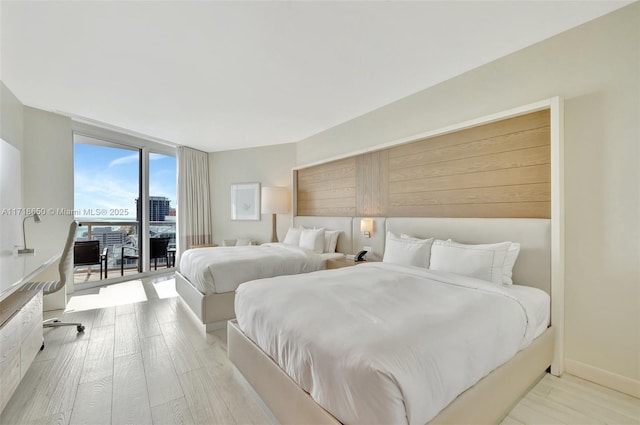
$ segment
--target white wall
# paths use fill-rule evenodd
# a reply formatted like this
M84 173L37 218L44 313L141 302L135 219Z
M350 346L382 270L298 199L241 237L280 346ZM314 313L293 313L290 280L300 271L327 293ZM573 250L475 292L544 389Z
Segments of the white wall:
M640 130L638 124L640 113L640 3L635 3L620 10L533 46L481 67L302 141L297 145L297 164L304 164L365 148L470 119L559 95L565 97L565 133L566 335L567 370L640 396Z
M4 83L0 83L1 110L0 115L0 132L2 138L20 150L22 165L22 206L28 208L60 208L73 209L73 147L70 118L24 106ZM32 221L27 221L26 234L30 247L37 249L62 249L68 232L68 225L74 217L62 215L47 214L41 216L42 222L37 224ZM60 291L57 295L45 297L45 307L59 308L65 305L65 291ZM58 278L57 266L52 266L44 276L48 279Z
M0 81L0 137L21 151L23 138L23 105L2 81Z
M23 205L28 208L56 209L61 208L72 210L74 199L73 176L73 146L71 120L66 117L30 107L24 107L24 136L22 153L23 163ZM37 224L31 223L27 230L27 236L30 246L39 249L49 248L62 250L73 215L49 214L41 216L42 223ZM73 282L68 282L64 290L45 298L45 310L63 308L66 304L65 294L73 290ZM58 277L57 268L48 270L47 277L53 279Z
M230 184L235 183L258 182L263 186L277 186L288 187L291 191L292 179L291 169L295 166L296 149L294 144L283 144L274 146L209 153L209 158L212 207L213 241L221 245L224 239L236 239L242 237L254 239L261 243L270 242L272 225L271 215L263 215L260 221L233 221L230 217L231 206L230 199ZM277 215L279 241L283 240L291 223L291 213Z
M24 107L23 173L24 206L28 208L63 208L73 210L73 145L71 125L71 120L65 117L30 107ZM69 224L73 219L72 215L47 214L43 216L40 224L31 226L29 240L34 247L62 247L66 239Z
M23 133L23 105L7 87L0 80L0 137L11 146L3 145L3 156L0 160L0 171L2 172L0 208L19 208L23 206L22 199L22 157ZM0 218L0 247L4 252L11 251L17 246L22 244L22 217L4 214Z
M22 163L23 208L62 208L73 209L73 145L70 119L62 116L37 109L24 106L3 83L0 83L2 100L1 123L1 132L2 138L20 150ZM68 225L74 217L70 216L55 215L42 215L42 221L39 225L30 221L26 231L29 245L38 248L63 246L66 239Z

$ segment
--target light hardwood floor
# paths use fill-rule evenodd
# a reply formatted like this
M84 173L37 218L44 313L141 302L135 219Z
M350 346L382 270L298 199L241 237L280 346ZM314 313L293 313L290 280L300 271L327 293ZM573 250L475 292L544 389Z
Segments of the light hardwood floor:
M178 297L159 299L149 282L144 284L149 301L65 314L62 319L82 321L86 327L85 334L77 334L73 327L44 330L46 347L38 356L0 417L0 424L255 424L272 424L272 420L247 386L235 373L226 355L226 331L204 332ZM640 400L567 375L559 379L548 374L512 411L502 424L640 424Z

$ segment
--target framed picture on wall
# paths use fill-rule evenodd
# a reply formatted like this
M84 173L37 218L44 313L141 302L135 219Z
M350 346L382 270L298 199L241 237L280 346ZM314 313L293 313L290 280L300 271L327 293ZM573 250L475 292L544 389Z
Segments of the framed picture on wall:
M239 183L231 185L231 220L260 220L261 216L260 211L260 183Z

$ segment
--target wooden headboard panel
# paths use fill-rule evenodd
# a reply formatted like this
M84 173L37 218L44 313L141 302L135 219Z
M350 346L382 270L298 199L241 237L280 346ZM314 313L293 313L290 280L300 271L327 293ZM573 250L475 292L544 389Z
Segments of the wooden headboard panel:
M550 152L550 109L546 109L397 146L297 170L294 177L297 184L297 214L311 216L431 217L532 218L550 218L551 193Z
M351 217L355 215L356 209L356 157L347 158L299 170L295 173L297 181L297 216L334 216Z

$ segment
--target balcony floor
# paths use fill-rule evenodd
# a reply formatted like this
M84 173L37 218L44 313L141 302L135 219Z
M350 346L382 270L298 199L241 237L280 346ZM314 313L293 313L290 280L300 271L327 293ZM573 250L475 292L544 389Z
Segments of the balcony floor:
M92 283L102 281L108 282L100 278L100 270L99 265L95 267L91 267L91 273L89 273L85 270L78 270L74 271L74 284L79 284ZM124 277L131 277L135 278L138 273L138 269L134 267L124 268ZM108 278L122 277L120 276L120 267L108 269ZM167 266L158 264L157 271L167 271ZM152 265L150 270L154 270Z
M79 284L97 282L105 279L100 279L100 271L99 267L91 268L91 273L89 273L85 270L79 270L74 272L74 283ZM120 277L120 268L110 268L108 271L108 278ZM124 276L129 276L134 277L138 272L137 268L124 268Z

